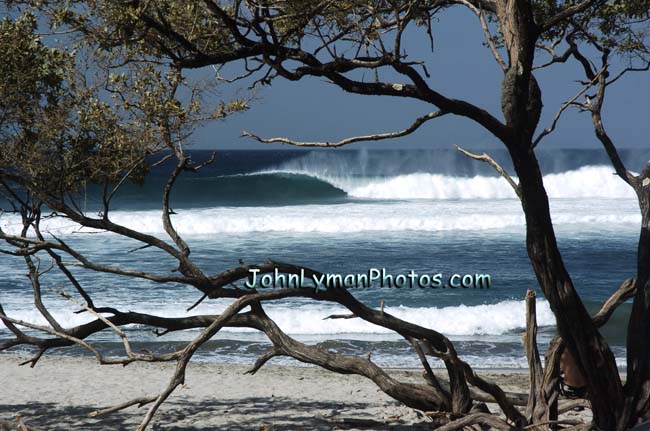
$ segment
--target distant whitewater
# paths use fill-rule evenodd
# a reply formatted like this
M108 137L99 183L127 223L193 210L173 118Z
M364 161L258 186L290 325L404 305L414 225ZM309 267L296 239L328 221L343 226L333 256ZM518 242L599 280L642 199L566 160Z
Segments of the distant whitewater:
M289 169L249 174L244 177L262 176L271 182L278 178L283 178L287 181L292 180L297 184L313 181L315 179L322 181L321 190L328 190L332 195L336 195L336 189L343 191L347 196L370 199L433 199L437 200L472 199L515 199L516 195L508 183L503 178L492 176L457 177L439 174L425 173L415 173L386 177L343 177L327 176L320 172L307 172ZM585 166L578 169L561 173L549 174L544 177L544 183L550 198L557 199L580 198L634 198L634 193L630 187L612 174L612 168L608 166ZM331 185L334 189L328 189L326 185Z
M394 231L412 230L419 231L482 230L524 226L524 219L514 192L504 179L492 176L454 177L439 174L415 173L386 178L366 177L329 177L317 172L309 173L286 169L197 179L193 185L205 189L207 194L235 195L255 193L278 197L275 205L266 211L246 205L177 209L173 221L180 232L189 235L200 235L220 233L272 232L325 232ZM558 225L632 225L640 223L632 189L613 174L608 166L586 166L572 171L546 175L544 179L548 194L558 209L554 222ZM111 215L115 222L148 233L165 234L158 210L116 210ZM53 233L64 234L91 230L78 228L67 220L59 218L44 222L45 230ZM20 218L8 215L0 218L0 228L16 235L20 230ZM301 197L315 199L314 203L300 206ZM491 204L484 200L505 200ZM262 193L257 184L264 184ZM331 211L332 207L338 209L334 215ZM287 189L293 194L287 197Z

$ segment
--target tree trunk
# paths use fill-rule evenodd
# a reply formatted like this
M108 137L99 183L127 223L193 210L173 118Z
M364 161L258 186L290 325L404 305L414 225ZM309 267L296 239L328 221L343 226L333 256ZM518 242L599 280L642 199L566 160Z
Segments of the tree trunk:
M557 244L549 208L549 203L538 162L533 151L532 138L538 123L542 107L540 90L532 73L532 67L539 30L535 23L530 3L524 0L502 0L497 3L497 13L509 59L509 63L502 85L502 109L510 134L507 144L519 182L522 205L526 220L528 254L538 281L556 317L559 332L574 356L588 381L588 387L596 425L602 429L614 429L623 403L622 387L613 354L594 325L575 289L565 267Z
M542 178L538 163L531 150L511 151L516 172L519 177L522 194L522 204L526 218L527 230L527 250L539 283L557 319L558 330L571 352L578 362L588 382L589 397L592 403L595 423L602 429L614 429L620 409L623 403L621 383L613 354L593 323L591 318L578 295L567 272L557 245L549 209L548 198L544 189Z
M634 423L638 417L647 418L650 414L650 343L647 342L650 338L650 178L650 164L648 164L638 179L639 183L635 185L642 216L642 224L638 246L636 291L628 326L627 343L627 366L628 374L625 387L626 397L626 404L618 429L624 429Z

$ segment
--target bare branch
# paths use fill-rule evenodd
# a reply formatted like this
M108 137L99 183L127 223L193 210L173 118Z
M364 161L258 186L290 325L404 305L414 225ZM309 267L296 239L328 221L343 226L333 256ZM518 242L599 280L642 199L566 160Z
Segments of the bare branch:
M58 293L65 298L78 305L82 307L87 311L95 316L113 330L121 339L125 349L126 354L130 358L136 358L136 355L133 354L128 338L125 333L108 319L97 312L93 309L89 307L82 304L71 296L66 292L62 290Z
M592 317L594 324L598 327L602 327L611 317L618 306L626 302L626 301L634 296L636 289L636 278L627 278L607 300L601 307L599 311Z
M150 403L155 401L157 397L155 395L150 397L142 397L133 399L125 402L116 406L91 412L88 416L93 417L109 414L122 410L135 405L139 408Z
M494 415L487 413L474 413L462 417L435 429L438 431L452 431L461 430L473 425L484 425L488 426L492 429L508 431L512 430L514 428L503 420Z
M208 298L208 294L206 293L200 297L196 302L186 309L187 313L188 312L192 310L202 303L204 300Z
M283 143L295 146L308 147L339 147L357 142L370 141L377 141L402 137L410 134L417 130L420 126L428 121L442 116L447 113L443 111L436 111L417 118L409 127L401 131L381 134L374 134L347 138L337 142L302 142L280 137L276 138L265 139L251 133L244 131L242 134L243 137L249 137L263 143Z
M353 314L331 314L333 315L329 315L323 318L323 320L336 319L350 319L357 318L359 317Z
M104 356L99 351L83 340L77 338L55 330L51 328L34 324L17 319L10 318L0 309L0 317L5 323L9 322L13 324L48 333L57 337L67 340L80 346L88 350L95 355L98 361L103 364L112 363L123 363L122 361L118 362L110 361L105 360Z
M605 83L608 86L615 83L618 80L626 74L630 72L642 72L649 71L650 69L650 61L647 61L645 66L641 67L628 67L620 71L615 77Z
M446 410L451 407L450 396L449 392L443 388L434 373L430 366L429 362L424 354L423 350L419 343L417 339L410 338L408 341L412 344L424 368L425 372L425 377L427 381L436 391L445 404L447 404L442 407Z
M501 68L504 73L508 68L508 66L505 61L504 61L495 44L491 34L486 20L483 11L480 7L480 2L476 6L468 0L457 0L461 3L465 5L479 18L484 34L486 42L491 51L494 58Z
M259 358L256 361L252 368L251 368L244 373L253 375L263 366L271 359L275 357L284 355L281 349L275 347L265 353Z
M454 145L456 149L463 154L475 160L483 161L491 166L508 182L515 192L520 199L522 198L521 191L519 186L512 178L492 157L485 153L478 155L470 152L464 149L457 145Z
M22 366L29 364L30 368L34 368L37 363L43 355L47 350L46 348L40 348L34 356L30 359L26 361L20 363L19 365Z
M533 141L532 146L532 150L536 147L543 138L554 131L561 116L563 112L588 90L592 87L595 83L606 70L606 66L604 66L578 93L562 105L560 109L555 116L550 126L540 133L540 135Z
M608 134L603 123L601 112L604 101L605 93L607 85L605 76L601 74L598 78L599 84L595 99L590 107L592 115L592 120L597 137L605 149L618 176L624 181L634 188L638 194L639 188L638 178L629 171L628 171L623 162L613 141ZM607 62L607 52L603 56L604 68Z

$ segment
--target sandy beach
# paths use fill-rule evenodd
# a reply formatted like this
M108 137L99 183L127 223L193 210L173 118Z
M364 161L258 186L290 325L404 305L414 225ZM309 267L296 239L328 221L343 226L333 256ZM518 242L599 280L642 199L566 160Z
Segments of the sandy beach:
M247 366L237 365L196 363L189 366L185 387L177 390L159 412L152 429L179 430L183 429L202 430L220 429L237 430L426 429L431 429L422 413L400 405L382 392L370 381L360 377L338 375L318 368L268 365L253 376L244 374ZM78 429L89 430L134 429L144 414L145 408L132 407L117 413L93 418L87 416L93 411L119 404L133 398L154 395L165 386L173 370L173 364L132 364L127 367L97 365L92 358L44 357L34 369L17 365L23 358L16 355L0 355L0 420L12 421L19 414L27 425L44 430L61 430ZM525 371L499 370L480 374L499 380L508 391L525 391L528 377ZM404 380L417 381L421 378L418 370L392 370L393 374Z

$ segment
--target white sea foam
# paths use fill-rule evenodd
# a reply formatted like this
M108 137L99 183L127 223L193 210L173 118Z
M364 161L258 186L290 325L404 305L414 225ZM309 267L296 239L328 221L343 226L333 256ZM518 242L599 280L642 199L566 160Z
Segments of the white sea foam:
M326 233L330 234L343 233L391 231L418 231L427 232L450 231L482 231L500 229L514 229L523 231L525 220L518 202L513 200L496 203L488 203L484 201L431 201L392 203L287 206L283 207L226 207L180 210L172 218L175 227L182 235L202 235L208 237L220 234L240 234L263 232ZM582 200L558 202L553 203L553 221L556 226L583 227L590 229L606 229L614 226L636 228L641 220L633 200L623 201ZM146 233L161 236L165 235L159 211L114 211L111 217L113 222ZM93 231L86 228L81 228L67 218L55 218L43 221L41 225L43 231L59 235L67 235ZM0 227L8 234L20 234L21 225L19 216L5 215L0 218Z
M502 335L525 327L525 301L508 300L494 304L476 305L472 306L464 305L441 307L386 307L385 311L403 320L429 328L450 336L495 335ZM305 304L303 305L267 305L266 311L286 333L297 335L364 334L393 334L388 330L359 319L323 319L332 314L347 313L343 307ZM65 327L72 327L94 319L86 314L74 314L72 309L54 308L53 316ZM46 321L32 308L25 309L21 307L7 307L6 313L13 318L40 325L47 325ZM186 315L182 307L172 308L163 304L150 308L142 308L135 304L130 307L133 311L146 312L164 317L177 317ZM554 317L547 302L543 300L538 300L537 309L537 319L540 326L554 325ZM220 313L226 307L225 302L216 306L212 305L208 308L194 310L192 314L211 313ZM224 332L247 332L240 328L225 328Z
M332 175L328 172L293 170L271 170L263 173L283 173L308 175L329 183L345 191L349 196L370 199L506 199L516 197L512 189L504 179L494 176L455 177L446 175L426 173L416 173L378 178L341 177ZM634 198L634 193L630 187L613 174L613 168L606 166L586 166L578 169L544 176L545 187L550 198Z
M469 306L463 305L444 307L385 307L386 312L406 321L436 330L447 335L501 335L511 331L525 327L525 302L512 300L494 304ZM317 307L308 308L268 308L269 315L274 318L281 328L292 334L389 333L385 329L371 324L360 319L344 319L322 320L322 318L334 313L345 313L344 309L329 309ZM553 325L555 321L547 301L538 301L538 321L540 325Z

